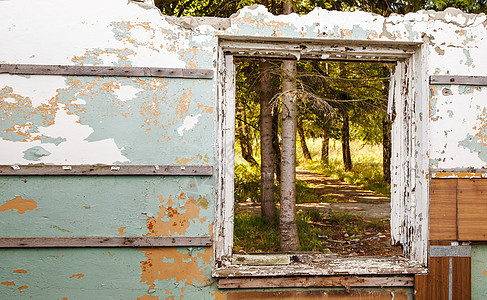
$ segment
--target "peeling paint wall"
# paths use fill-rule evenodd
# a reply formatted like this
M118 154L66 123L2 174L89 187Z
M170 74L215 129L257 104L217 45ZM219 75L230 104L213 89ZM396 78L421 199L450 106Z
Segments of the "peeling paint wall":
M425 43L426 55L423 75L485 75L486 19L485 15L466 15L450 9L444 12L422 12L386 18L363 12L334 12L317 9L306 15L272 16L261 6L246 8L229 19L173 18L163 16L148 3L120 0L69 2L58 0L31 1L23 0L0 1L0 64L78 65L213 69L214 79L189 79L175 78L17 75L0 74L0 164L55 164L68 165L93 164L160 165L217 165L217 62L219 36L263 38L412 42ZM215 223L215 177L181 176L116 176L94 177L68 176L0 176L0 237L151 236L212 236ZM220 299L245 296L239 292L217 289L216 279L211 277L214 249L199 247L168 247L170 248L22 249L0 250L0 298L104 299L108 298L139 299L211 299ZM429 145L428 157L431 169L444 168L482 167L487 164L487 121L486 89L479 86L430 86L429 98L422 98L422 105L429 105L429 116L418 116L429 120L429 131L417 142ZM378 288L371 291L361 288L356 294L366 294L373 298L413 298L411 287L396 292ZM478 258L486 260L480 247ZM273 295L281 290L270 290L266 295ZM478 272L472 268L475 279Z

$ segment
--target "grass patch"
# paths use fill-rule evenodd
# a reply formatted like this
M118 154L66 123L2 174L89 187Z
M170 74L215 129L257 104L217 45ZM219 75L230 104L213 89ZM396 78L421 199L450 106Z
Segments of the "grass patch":
M331 211L324 215L315 210L297 211L297 217L298 233L300 241L300 251L331 253L347 255L353 254L358 255L379 255L394 254L398 251L396 248L378 243L388 238L389 226L388 219L366 219L360 215ZM235 215L234 232L234 252L244 251L248 253L269 252L280 252L279 226L278 217L270 222L264 221L259 214L250 214L237 208Z

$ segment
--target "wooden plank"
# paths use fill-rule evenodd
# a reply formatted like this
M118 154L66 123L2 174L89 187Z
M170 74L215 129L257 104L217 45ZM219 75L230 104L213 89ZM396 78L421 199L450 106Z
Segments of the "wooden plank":
M487 241L487 218L484 217L487 215L487 180L477 179L464 179L458 181L458 240L463 241Z
M171 68L139 67L126 67L104 66L79 66L57 65L41 65L19 64L0 64L0 74L18 74L41 75L61 75L84 76L111 76L134 77L157 77L180 78L203 79L213 79L213 70L207 69L193 69Z
M453 257L452 260L452 285L451 289L452 293L452 300L466 300L471 299L471 257Z
M436 84L437 85L448 85L452 84L461 85L467 85L482 86L487 85L487 76L470 76L450 75L430 75L430 84L432 85Z
M218 288L231 289L237 289L246 288L250 289L259 288L287 288L296 287L300 288L311 287L383 287L397 287L414 286L414 277L410 276L393 276L391 277L293 277L267 278L227 278L219 279L218 284Z
M350 257L328 256L324 255L321 259L319 255L307 254L303 254L302 256L298 255L299 262L294 262L289 265L259 266L235 265L227 265L223 267L213 269L212 273L212 277L226 278L245 277L270 277L274 276L278 277L289 276L322 276L326 275L341 276L346 276L369 275L374 274L378 276L387 275L401 275L426 273L427 269L418 262L409 260L402 257ZM307 261L305 257L311 257Z
M390 299L399 300L405 300L410 299L407 291L399 289L399 290L392 291L384 289L366 290L350 290L344 289L338 290L297 290L287 291L283 290L277 291L230 291L226 293L226 300L273 300L277 299L284 300L294 300L299 299L304 300L311 299L315 300L319 299L336 300L392 300Z
M146 176L153 175L176 176L211 176L213 173L213 166L195 166L141 165L63 165L0 165L0 176L23 176L32 175L36 176L47 175L74 175L78 176L85 175L91 176L98 175L96 176L108 175L113 176L122 175L142 175Z
M448 299L449 291L449 272L450 268L449 263L450 258L446 257L438 257L434 258L430 258L429 263L429 274L425 275L415 275L415 299L420 300L441 300Z
M58 248L62 248L107 247L171 247L190 246L199 247L201 246L208 247L212 245L211 237L207 236L197 237L169 237L165 236L163 237L6 237L0 238L0 248Z
M456 240L457 236L456 216L457 208L456 200L457 188L457 179L449 180L451 179L432 179L430 183L430 229L429 240Z
M241 255L236 254L232 256L233 264L250 265L289 265L291 261L289 254L263 254Z

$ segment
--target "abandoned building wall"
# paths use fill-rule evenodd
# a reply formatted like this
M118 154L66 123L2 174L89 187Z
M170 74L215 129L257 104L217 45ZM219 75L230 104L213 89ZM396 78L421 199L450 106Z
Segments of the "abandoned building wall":
M50 164L75 167L79 165L135 165L214 166L216 154L217 84L218 36L245 37L410 42L424 43L426 51L424 75L485 75L485 15L465 15L454 9L443 12L422 12L386 18L363 12L333 12L317 9L305 16L272 16L261 6L246 8L230 19L170 18L163 16L147 1L108 0L101 2L92 0L73 3L57 0L34 1L10 0L0 2L0 64L18 64L211 69L214 78L171 78L151 76L103 76L0 74L0 165ZM0 237L91 237L212 236L215 219L215 176L0 176ZM116 297L125 299L206 298L240 298L246 295L263 297L280 296L272 289L265 292L217 290L217 279L211 277L213 247L190 246L153 248L70 248L0 249L0 298L101 299ZM487 107L483 101L486 91L482 86L431 85L429 100L429 117L429 138L417 142L429 144L430 168L481 168L487 164L487 143L484 131ZM370 295L413 298L413 288L359 289L350 296ZM474 287L479 293L485 293L485 270L472 268ZM327 291L333 294L335 289L316 289L306 292L310 298ZM485 261L485 246L477 246L477 261Z

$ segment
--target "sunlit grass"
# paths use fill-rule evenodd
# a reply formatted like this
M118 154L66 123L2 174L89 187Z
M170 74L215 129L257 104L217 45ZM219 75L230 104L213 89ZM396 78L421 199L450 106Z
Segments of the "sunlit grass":
M326 166L321 161L321 139L309 139L307 143L314 161L305 161L302 156L301 147L297 147L297 154L299 166L305 169L312 170L330 177L353 184L358 185L386 196L390 196L390 187L388 183L384 181L382 169L382 145L378 144L366 144L360 141L356 140L350 142L353 169L350 171L345 171L342 158L342 151L341 142L337 140L330 140L329 153L329 160Z

